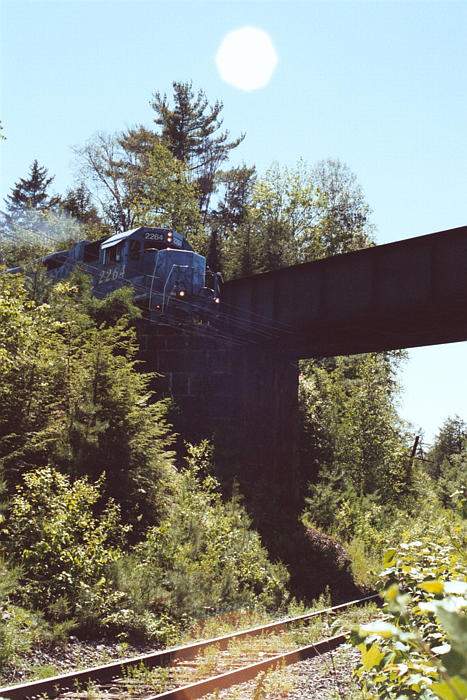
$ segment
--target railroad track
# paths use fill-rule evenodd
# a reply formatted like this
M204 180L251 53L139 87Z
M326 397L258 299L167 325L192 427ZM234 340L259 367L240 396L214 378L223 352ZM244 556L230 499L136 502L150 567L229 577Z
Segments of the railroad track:
M0 688L0 697L12 700L23 700L48 697L59 697L67 700L90 697L90 688L95 699L100 697L112 700L128 697L144 700L194 700L217 690L223 689L254 679L259 673L272 669L277 669L328 652L344 643L349 633L345 632L305 644L299 644L300 640L306 638L312 618L336 616L376 600L379 596L373 595L336 606L218 637L117 661L100 666L7 687Z

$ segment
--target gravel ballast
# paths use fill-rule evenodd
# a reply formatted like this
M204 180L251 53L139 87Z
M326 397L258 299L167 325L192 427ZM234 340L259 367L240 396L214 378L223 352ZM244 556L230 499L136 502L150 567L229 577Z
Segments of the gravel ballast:
M356 700L363 697L352 677L352 672L356 666L359 658L359 652L348 645L344 645L335 650L307 660L302 661L270 674L265 677L263 694L258 693L258 679L254 680L217 693L206 696L206 700L252 700L256 692L259 697L269 700L284 698L288 700Z

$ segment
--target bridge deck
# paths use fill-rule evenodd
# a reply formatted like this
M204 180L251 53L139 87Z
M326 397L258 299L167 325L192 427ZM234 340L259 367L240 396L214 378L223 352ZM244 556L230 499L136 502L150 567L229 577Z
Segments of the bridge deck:
M224 285L222 310L227 314L232 314L244 327L253 328L255 322L261 331L254 342L274 336L274 346L299 357L314 357L377 351L467 340L467 226L396 242L229 282Z

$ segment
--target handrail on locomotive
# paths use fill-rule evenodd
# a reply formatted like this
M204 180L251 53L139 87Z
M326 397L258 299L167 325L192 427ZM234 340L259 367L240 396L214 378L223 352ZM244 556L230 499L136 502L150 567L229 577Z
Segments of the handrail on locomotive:
M52 253L42 258L42 262L51 278L58 280L66 277L76 268L84 270L91 276L93 295L102 297L125 285L133 285L137 302L148 310L151 319L163 316L168 310L183 314L204 316L215 310L220 301L221 274L211 272L207 266L205 257L195 252L182 234L174 229L142 226L131 230L115 234L108 238L93 242L81 240L69 250ZM10 272L20 271L17 267Z

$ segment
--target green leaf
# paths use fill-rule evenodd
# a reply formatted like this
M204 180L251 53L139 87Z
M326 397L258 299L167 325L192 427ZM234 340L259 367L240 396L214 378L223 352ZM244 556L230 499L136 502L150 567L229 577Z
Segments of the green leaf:
M465 700L467 697L467 681L459 676L456 676L449 679L449 683L445 680L441 682L432 684L431 689L437 696L443 700Z
M442 662L447 671L451 675L462 673L463 675L467 670L466 655L463 650L454 649L450 648L452 649L447 654L443 656Z
M368 650L362 651L362 663L366 671L370 670L379 664L385 655L381 650L376 641Z
M397 554L397 550L394 548L389 548L385 553L383 559L383 565L386 567L392 566L395 560Z
M425 581L419 584L418 583L418 587L425 591L430 593L439 594L443 593L444 589L444 582L440 580L434 580L430 581Z

